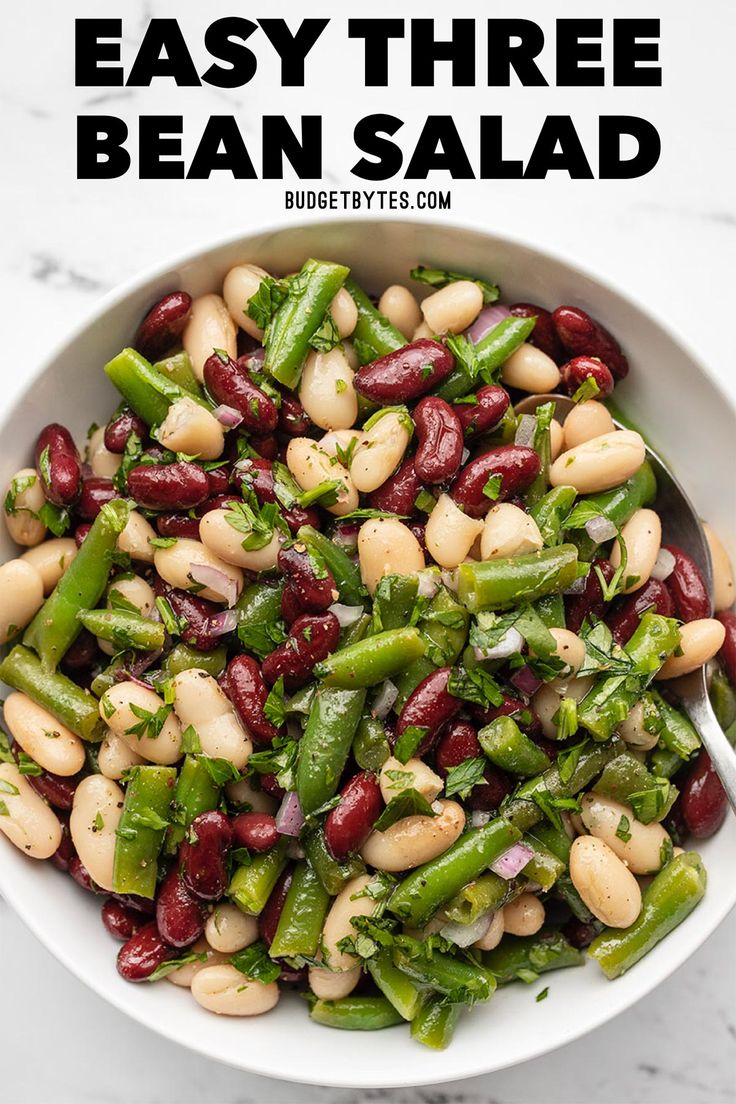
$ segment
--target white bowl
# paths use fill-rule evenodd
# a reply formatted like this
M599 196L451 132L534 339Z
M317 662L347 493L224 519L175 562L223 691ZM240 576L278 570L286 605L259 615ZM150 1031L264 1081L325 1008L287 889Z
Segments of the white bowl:
M734 541L725 459L733 450L736 416L728 398L670 333L625 297L575 265L508 239L467 229L410 222L360 220L289 227L229 240L145 274L106 298L82 327L51 357L1 424L0 487L31 457L32 445L40 428L51 420L63 422L82 440L90 422L103 420L118 402L101 366L131 339L142 313L163 293L181 287L195 295L219 288L226 270L238 261L252 261L274 271L290 271L311 254L351 264L359 281L372 290L408 280L408 270L419 262L462 270L499 280L505 301L527 300L549 306L572 302L589 310L619 337L631 361L631 375L616 393L617 401L673 466L700 512ZM375 1033L338 1033L310 1023L303 1000L288 995L271 1014L251 1020L218 1018L202 1010L185 991L168 984L130 986L115 971L116 946L99 923L99 903L48 864L34 863L4 842L0 843L0 890L50 952L96 992L142 1024L195 1051L247 1071L294 1081L348 1087L395 1087L433 1083L477 1075L527 1060L568 1042L612 1018L652 990L700 946L736 902L733 856L736 852L736 820L730 816L718 834L701 847L710 878L705 899L688 919L623 978L608 983L596 965L551 974L532 986L513 985L464 1016L449 1050L438 1054L411 1042L406 1027ZM16 553L4 532L0 537L0 562ZM543 985L550 985L549 999L537 1005L533 998Z

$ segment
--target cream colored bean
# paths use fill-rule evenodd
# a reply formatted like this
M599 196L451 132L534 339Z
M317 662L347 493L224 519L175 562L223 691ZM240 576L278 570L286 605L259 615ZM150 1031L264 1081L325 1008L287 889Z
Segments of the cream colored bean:
M217 1014L231 1016L255 1016L270 1011L278 1003L280 992L276 982L265 983L247 978L230 963L208 966L197 973L191 981L191 992L196 1001L204 1008Z
M332 300L330 307L330 313L336 326L341 339L349 337L355 328L358 317L357 305L346 288L341 288Z
M425 541L428 552L439 565L448 569L454 569L468 557L471 549L484 530L484 523L482 519L473 519L461 510L450 496L442 493L428 518L425 530Z
M321 940L321 947L324 960L331 970L343 971L352 969L357 964L354 956L339 949L338 944L346 937L356 935L352 922L354 917L371 915L375 907L375 900L369 896L356 896L362 893L372 880L370 875L361 875L349 880L335 898L327 914L324 925Z
M189 397L182 397L171 404L165 419L158 428L157 437L162 446L172 451L185 453L206 461L218 459L222 454L224 447L224 429L211 412Z
M406 416L398 413L390 411L380 416L367 430L364 441L354 452L350 467L350 475L357 490L366 493L374 490L383 484L398 466L403 458L411 438L411 433L406 424Z
M249 316L247 310L250 299L257 291L262 281L269 275L265 270L254 264L242 264L234 267L227 273L223 285L223 298L233 322L257 341L262 341L263 332Z
M570 853L569 866L573 884L590 911L605 925L617 928L626 928L636 920L641 910L641 890L633 874L604 841L592 836L578 836L573 842Z
M207 294L194 300L188 321L182 336L183 347L189 356L195 376L201 383L204 377L203 372L205 362L213 353L215 349L219 349L235 360L237 354L237 338L235 325L222 298L214 294Z
M117 781L121 779L127 770L146 761L143 757L135 752L122 737L107 729L106 734L99 747L98 764L101 774L107 778Z
M156 538L157 534L148 521L138 511L131 511L126 524L117 541L118 550L129 554L132 560L148 563L154 563L154 549L149 542Z
M531 936L542 928L545 917L545 908L541 901L532 893L523 893L503 907L503 924L505 932L517 936Z
M4 515L8 533L15 543L27 547L34 547L44 540L47 530L46 524L36 516L46 502L42 485L34 468L24 468L15 473L9 485L5 499Z
M113 608L114 598L116 594L136 607L143 617L150 617L155 610L155 595L152 588L145 580L138 576L130 578L116 578L108 591L106 608ZM112 656L118 650L116 645L99 637L97 639L98 646L103 653Z
M416 299L410 290L402 285L390 285L383 293L378 304L378 311L410 341L414 332L421 325L423 316Z
M0 644L4 644L20 630L26 627L42 604L44 595L42 578L38 571L23 559L19 558L8 561L0 566Z
M255 790L251 785L248 779L242 779L236 782L226 784L225 790L229 801L236 805L249 805L251 811L265 812L271 814L275 813L278 807L278 802L263 790Z
M209 966L227 963L230 957L213 950L204 938L200 938L186 951L206 955L206 960L196 960L173 971L166 976L166 980L179 987L190 989L195 976L202 970Z
M202 518L199 525L200 540L206 548L229 565L257 572L270 570L276 566L279 551L286 537L279 528L274 528L271 540L261 548L254 550L246 550L241 546L246 534L231 525L228 519L235 516L231 510L223 509L208 511Z
M122 462L122 456L112 452L107 449L104 442L105 426L96 428L89 438L87 445L87 461L90 465L94 476L106 478L112 478L118 470Z
M353 450L362 442L365 436L361 430L355 429L345 429L327 432L318 442L320 450L330 457L337 456L337 452L338 446L346 454L352 446ZM356 445L351 445L354 440Z
M621 430L599 436L561 454L550 467L549 480L552 486L571 485L580 493L595 493L618 486L633 475L641 466L645 458L645 444L639 433L628 430Z
M529 393L546 393L555 390L560 381L560 371L553 359L535 346L528 343L522 343L502 365L502 379L504 384Z
M503 909L498 909L492 913L489 926L484 935L473 944L474 949L489 951L494 949L500 943L505 931Z
M357 509L359 500L357 491L350 474L342 464L334 462L334 458L322 452L317 443L308 438L294 437L289 443L287 450L287 465L302 490L312 490L322 482L338 480L344 486L338 493L338 500L326 509L337 517Z
M421 304L421 310L428 325L434 334L459 333L471 325L483 307L483 294L478 284L468 280L462 280L450 284L426 297Z
M172 586L186 590L194 588L199 596L218 602L227 602L227 585L224 580L222 586L214 583L201 588L192 577L192 565L212 568L226 576L235 586L238 597L243 587L243 575L240 568L226 561L201 542L186 538L179 538L176 544L169 547L155 549L154 562L156 570L161 577ZM237 536L237 531L232 528L232 533Z
M55 814L31 786L25 776L21 775L16 765L11 763L0 763L0 798L4 811L0 818L0 830L17 848L30 857L43 860L54 854L61 842L62 834L60 822Z
M713 573L713 594L714 610L718 612L730 609L736 597L733 571L728 553L716 532L707 522L703 522L703 529L710 549Z
M631 593L641 588L648 581L660 550L662 530L659 517L652 509L638 509L621 529L621 536L625 543L627 551L627 562L623 593ZM610 561L617 570L621 562L621 546L616 542L609 556Z
M82 769L85 761L84 745L80 738L63 725L49 712L21 692L12 692L4 702L4 715L6 724L18 745L45 770L64 777L72 776Z
M50 594L76 556L78 549L73 538L53 538L27 550L20 558L37 571L42 580L45 595Z
M362 848L361 854L365 861L377 869L392 872L412 869L444 853L459 837L465 824L465 815L461 805L449 800L440 800L437 804L441 809L435 817L413 815L400 819L383 832L373 831Z
M381 578L391 574L411 575L425 568L425 559L420 545L413 533L397 519L389 518L367 520L361 527L358 537L358 552L362 581L372 595Z
M557 726L552 719L559 709L562 698L569 697L579 701L586 695L593 685L592 677L585 676L580 678L564 678L554 679L542 686L534 695L531 700L531 705L534 712L539 718L544 735L550 739L555 739L557 735Z
M679 630L680 634L679 650L681 654L672 655L655 676L656 681L675 678L688 674L705 664L716 655L722 646L725 638L725 628L721 622L714 618L704 618L681 625Z
M550 458L552 463L559 456L563 449L564 445L564 431L561 423L553 418L550 424L549 430L550 434Z
M569 450L597 437L614 432L615 428L612 417L607 409L601 402L594 400L587 400L575 405L564 420L563 435L564 450Z
M642 702L637 702L632 708L625 720L618 725L617 732L632 751L647 751L655 747L659 739L658 731L650 732L645 728L645 710Z
M359 982L362 972L360 966L356 966L351 969L338 972L333 972L325 968L310 966L308 974L309 980L309 989L321 1000L336 1000L349 996Z
M420 793L431 805L443 788L445 782L428 765L418 758L411 758L404 764L391 756L386 760L381 769L379 783L384 802L388 804L392 798L404 790L413 789Z
M436 334L424 320L413 332L411 340L414 342L423 339L432 339Z
M326 430L339 430L352 428L358 414L358 400L353 384L353 372L341 348L337 347L325 353L313 351L307 355L299 387L299 398L304 409L315 425Z
M173 679L174 699L174 709L183 727L191 725L196 729L203 752L213 758L226 758L239 770L243 769L252 751L252 744L248 733L239 722L232 705L215 679L204 670L193 668L180 673Z
M486 517L481 538L481 555L483 560L511 557L537 551L543 547L543 539L535 520L522 509L510 503L501 503L492 507Z
M122 739L139 755L150 762L162 765L172 765L181 757L181 729L174 711L169 711L158 735L153 737L145 730L140 737L130 730L140 725L142 718L136 716L131 705L153 715L164 708L164 701L154 692L129 680L112 685L103 695L100 702L100 716L114 733Z
M205 923L205 936L210 947L224 954L233 954L252 944L258 939L258 921L256 917L244 913L234 905L229 903L217 904Z
M92 774L82 779L76 789L69 823L70 835L80 859L94 882L103 890L113 891L113 871L115 847L117 838L116 834L123 811L124 793L117 783L98 774Z
M668 834L659 822L652 822L646 825L637 820L632 808L607 797L590 792L584 795L581 804L581 817L587 831L593 836L604 841L635 876L655 873L661 869L663 847L669 839ZM622 838L616 834L622 824L622 818L626 818L623 822L623 835L631 838Z
M556 643L555 655L566 664L565 668L558 677L565 679L576 674L583 665L585 658L585 645L581 638L569 630L554 627L549 630Z

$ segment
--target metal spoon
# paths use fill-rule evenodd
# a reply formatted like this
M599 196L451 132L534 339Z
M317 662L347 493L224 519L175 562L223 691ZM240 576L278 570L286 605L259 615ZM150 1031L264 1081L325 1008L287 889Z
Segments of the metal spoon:
M656 452L647 444L647 457L653 468L657 483L657 496L654 506L660 518L667 543L675 544L691 556L699 568L712 595L712 566L709 548L697 513L681 485ZM718 723L708 696L705 668L701 667L693 673L668 682L668 688L676 693L682 705L699 734L725 790L732 807L736 813L736 754ZM561 422L574 404L570 398L556 394L532 395L515 406L517 414L534 413L537 407L547 402L555 402L555 417Z

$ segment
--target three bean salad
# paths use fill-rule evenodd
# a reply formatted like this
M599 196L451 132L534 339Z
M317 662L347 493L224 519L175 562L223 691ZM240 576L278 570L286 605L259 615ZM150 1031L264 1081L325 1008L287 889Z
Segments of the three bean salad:
M464 1010L510 982L531 984L537 1001L548 995L539 975L592 960L610 980L630 969L695 908L706 890L706 872L691 842L714 834L726 814L726 795L669 681L708 664L712 699L722 727L736 736L736 620L732 571L719 537L706 526L714 567L714 602L692 557L663 538L655 478L640 434L613 421L609 398L629 367L618 340L579 306L501 305L499 287L480 278L420 266L410 274L418 291L394 284L374 301L341 264L308 258L299 271L279 278L248 262L228 271L220 294L167 293L145 316L132 342L103 368L120 397L107 423L90 427L84 461L68 429L49 423L37 435L33 465L16 472L3 502L7 531L24 552L0 567L0 679L8 686L0 751L0 832L32 860L49 860L100 901L102 923L121 945L116 968L128 982L165 980L187 989L204 1010L237 1017L266 1013L287 989L299 991L315 1023L364 1031L407 1022L417 1043L446 1047Z

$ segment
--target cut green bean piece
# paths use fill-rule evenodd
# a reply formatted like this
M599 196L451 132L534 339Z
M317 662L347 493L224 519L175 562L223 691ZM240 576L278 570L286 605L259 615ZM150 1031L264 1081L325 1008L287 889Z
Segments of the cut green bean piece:
M342 1030L374 1031L393 1026L403 1022L402 1017L385 997L367 996L351 996L336 1000L316 1000L311 1008L310 1018L321 1025Z
M182 351L156 362L152 366L154 370L183 390L200 399L204 398L203 390L193 371L190 358L186 352Z
M477 369L475 377L463 365L458 365L435 392L439 397L451 402L471 392L478 384L478 376L490 378L525 340L533 330L536 319L511 316L498 323L475 347Z
M292 879L269 952L272 958L287 958L294 959L303 956L310 958L316 956L330 897L322 885L317 875L308 862L300 862L295 866Z
M200 813L216 809L220 798L220 788L214 781L201 756L185 755L174 789L173 812L172 822L166 835L165 850L167 854L174 854L185 835L187 828Z
M434 1050L444 1050L451 1041L463 1007L463 1004L450 1004L444 998L437 996L428 996L417 1013L411 1024L411 1035L414 1040Z
M379 772L383 764L392 755L383 721L369 714L364 714L358 726L352 745L352 754L361 770Z
M564 591L578 576L577 550L573 545L565 544L558 547L508 558L501 558L480 562L463 562L458 569L458 596L472 614L486 609L501 610L539 599L549 594Z
M483 953L482 957L485 967L495 975L500 985L507 984L524 976L524 972L531 971L536 974L541 974L558 969L584 965L584 956L565 939L560 932L524 937L505 935L500 945L491 951Z
M225 669L227 662L227 650L225 646L220 646L210 651L202 652L180 641L168 654L162 664L163 669L169 677L174 677L183 671L195 668L204 670L213 677L217 678Z
M256 626L276 621L281 618L281 600L283 589L283 581L275 586L270 586L264 583L256 582L244 589L234 607L238 620L238 625Z
M624 750L605 766L600 777L593 787L594 792L610 797L621 803L631 805L638 821L645 824L664 819L672 807L677 796L678 790L664 778L659 780L628 750Z
M430 958L422 951L422 942L407 939L405 943L416 943L416 949L405 945L395 945L393 953L394 963L399 970L411 978L420 986L443 994L452 1001L471 1003L487 1001L495 993L496 979L491 973L478 964L456 958L448 954L435 951Z
M722 670L717 668L712 672L709 690L709 695L712 706L719 724L724 731L736 722L736 691Z
M310 526L302 526L297 533L297 540L305 544L308 549L321 555L325 563L332 573L342 603L348 605L363 606L365 602L365 592L358 567L344 550L322 533Z
M165 640L165 630L162 623L128 611L109 609L90 609L79 612L79 619L86 629L94 635L115 645L116 650L136 649L154 651L163 647Z
M509 895L510 883L493 872L487 872L462 888L445 906L445 913L450 921L463 924L471 924L487 910L496 910L501 907Z
M536 824L531 833L531 838L541 844L562 862L565 867L569 864L569 856L572 842L564 828L559 828L546 819Z
M373 622L375 632L399 628L407 624L417 599L418 579L416 575L409 576L393 574L380 579L373 598Z
M361 874L365 873L365 865L359 857L355 855L350 857L343 863L339 863L332 857L327 848L322 828L315 828L308 832L304 838L303 843L307 858L324 888L330 896L336 896L348 881Z
M525 877L541 886L542 890L546 892L550 890L564 873L566 869L566 863L563 861L532 834L523 837L523 843L531 849L533 853L532 857L522 870Z
M485 754L498 767L513 774L526 778L541 773L550 766L549 757L529 737L522 733L515 721L509 716L500 716L479 731L478 739Z
M0 681L24 693L39 705L46 709L63 724L84 740L97 743L104 737L105 726L99 715L99 702L94 696L61 673L46 670L33 652L20 644L13 648L0 665Z
M384 317L375 307L366 293L350 277L345 280L345 285L356 305L358 312L358 318L351 337L352 342L361 364L368 363L397 350L406 344L406 337Z
M188 390L180 386L167 376L158 371L140 354L132 348L125 348L114 358L105 365L105 373L125 399L127 403L149 426L157 426L165 420L170 404L184 397L193 398L210 409L209 405Z
M306 817L319 808L334 795L347 760L355 733L362 714L366 693L364 689L350 690L323 686L318 689L313 700L305 730L300 742L296 776L296 787L302 811Z
M560 544L562 538L563 522L572 509L577 493L574 487L568 486L558 486L550 490L532 505L529 512L539 528L545 546L552 547Z
M436 670L436 665L425 655L415 660L396 676L393 681L399 692L392 710L398 715L412 692L425 678Z
M663 723L663 727L659 731L659 737L660 743L664 748L677 754L681 760L686 760L692 757L701 745L700 737L686 714L666 701L657 690L651 689L649 695Z
M171 816L177 773L175 768L153 765L132 767L126 789L124 805L116 836L113 871L113 889L115 893L134 894L149 899L154 899L157 876L157 860Z
M322 323L333 299L344 283L350 271L345 266L311 258L303 264L300 272L291 278L287 296L269 323L265 339L266 349L264 371L283 385L293 390L298 386L303 364L310 349L310 341Z
M402 670L413 660L423 655L425 651L425 642L417 628L410 627L381 632L333 653L315 667L315 675L323 680L324 686L354 689L372 686L392 677Z
M249 865L240 865L234 872L227 890L227 895L243 912L258 916L261 913L287 862L288 839L282 836L277 844L270 851L253 856Z
M623 484L606 492L582 498L581 502L589 503L595 507L600 515L608 519L620 530L636 511L654 501L657 491L656 480L650 463L646 460L635 474ZM571 536L578 548L580 560L591 561L595 556L599 543L591 538L584 529L574 531Z
M420 1003L420 992L411 979L394 965L391 949L383 948L374 957L367 960L366 968L376 986L404 1020L410 1021L414 1018Z

